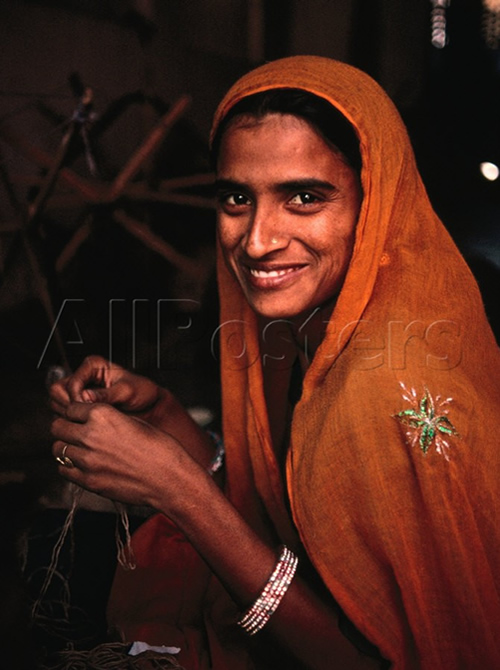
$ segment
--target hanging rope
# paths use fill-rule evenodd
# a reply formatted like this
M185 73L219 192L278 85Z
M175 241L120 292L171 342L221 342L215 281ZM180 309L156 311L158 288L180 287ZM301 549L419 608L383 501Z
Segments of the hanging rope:
M83 489L71 483L70 488L72 500L72 504L51 555L51 560L43 583L38 596L32 607L32 618L34 619L39 615L40 609L57 569L61 552L68 534L73 526L74 517L81 500ZM134 570L136 565L131 542L130 524L126 508L122 503L115 503L117 514L115 530L115 537L117 548L117 561L125 570ZM62 604L64 611L69 612L69 590L66 589ZM121 538L120 523L124 530L125 540Z
M68 533L72 527L74 516L84 490L75 486L72 492L72 504L58 539L53 549L50 563L38 597L34 603L32 609L32 618L35 619L39 612L40 607L43 601L51 583L57 568L61 551L64 545ZM69 607L69 602L66 602L62 604Z

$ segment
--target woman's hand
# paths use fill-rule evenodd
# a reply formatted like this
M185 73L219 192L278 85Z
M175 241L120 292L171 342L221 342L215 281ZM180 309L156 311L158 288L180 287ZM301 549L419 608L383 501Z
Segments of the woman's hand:
M181 444L190 456L204 467L208 467L214 455L214 444L206 432L199 427L171 392L162 388L147 378L134 374L115 364L99 356L88 356L73 374L53 384L50 389L51 408L62 417L72 418L75 411L79 417L83 414L85 405L88 409L94 405L102 405L101 413L107 404L121 411L115 414L125 413L127 419L136 418L159 429ZM108 435L113 438L109 432L103 432L99 438L104 439ZM78 410L68 408L80 405L84 406Z
M71 402L98 403L106 403L114 406L127 413L136 414L143 414L149 412L154 408L160 397L160 389L154 382L144 377L131 373L123 368L99 356L88 356L73 374L53 384L50 389L51 406L54 411L60 414L64 414L65 409Z
M52 432L54 437L53 454L60 464L60 473L71 481L108 498L131 504L146 505L167 511L171 502L182 499L182 482L185 471L197 467L178 442L171 436L134 417L125 415L109 405L81 403L75 402L68 405L64 417L60 416L53 421Z

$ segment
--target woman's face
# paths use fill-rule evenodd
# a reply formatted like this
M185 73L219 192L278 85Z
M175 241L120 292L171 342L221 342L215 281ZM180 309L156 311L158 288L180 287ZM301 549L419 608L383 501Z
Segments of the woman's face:
M291 318L302 315L334 299L339 293L351 258L356 224L362 196L357 174L322 138L306 121L292 115L270 114L259 120L249 117L235 117L222 137L217 167L218 231L226 262L238 281L251 307L260 315L270 318Z

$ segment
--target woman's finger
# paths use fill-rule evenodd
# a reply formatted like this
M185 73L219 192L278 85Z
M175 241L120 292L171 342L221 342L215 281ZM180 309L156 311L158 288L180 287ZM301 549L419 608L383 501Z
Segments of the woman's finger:
M75 373L68 379L67 384L68 393L73 401L84 401L82 393L86 387L91 386L107 388L111 385L113 378L116 374L120 375L122 372L122 368L99 356L88 356L82 363Z
M88 357L68 380L67 385L68 390L71 400L76 401L83 401L82 392L87 386L92 385L98 386L104 384L107 376L106 372L107 362L103 359L96 357Z
M54 443L52 450L55 459L58 464L63 467L70 468L75 467L75 462L70 456L67 452L70 446L69 443L65 443L61 441L58 441Z
M82 469L83 464L79 459L79 452L82 448L64 441L58 440L52 445L52 452L55 459L60 468L64 468L66 470L77 468Z
M71 402L70 397L68 391L66 387L67 379L63 379L65 380L60 380L51 385L49 389L49 396L52 403L56 403L61 406L65 407Z
M65 411L65 416L68 421L79 423L86 423L88 420L91 414L95 409L96 405L91 404L84 402L73 402L68 405Z
M84 421L78 421L67 417L68 408L63 415L55 418L51 426L51 433L53 437L61 441L85 447L85 426ZM69 406L74 407L74 404Z
M61 404L55 401L51 400L50 403L50 407L53 412L62 416L64 416L66 411L67 405L68 404Z
M122 380L118 380L112 384L109 388L102 388L86 389L82 391L82 401L89 403L105 403L113 405L117 405L126 404L129 400L133 391L129 382Z

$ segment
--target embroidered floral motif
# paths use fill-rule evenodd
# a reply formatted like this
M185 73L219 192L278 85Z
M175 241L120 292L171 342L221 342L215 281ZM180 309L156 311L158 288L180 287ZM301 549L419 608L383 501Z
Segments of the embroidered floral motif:
M448 405L452 402L452 398L443 399L438 395L434 400L427 388L424 389L424 394L419 401L415 388L409 390L400 382L403 392L403 398L413 406L409 409L403 410L393 416L402 424L408 427L406 434L410 445L414 448L417 444L425 455L433 444L437 453L443 455L445 459L449 460L448 452L450 445L444 436L458 436L458 433L448 417Z

